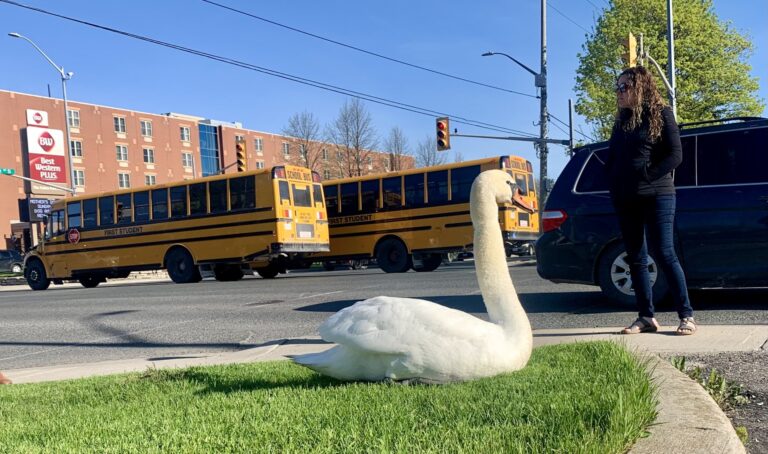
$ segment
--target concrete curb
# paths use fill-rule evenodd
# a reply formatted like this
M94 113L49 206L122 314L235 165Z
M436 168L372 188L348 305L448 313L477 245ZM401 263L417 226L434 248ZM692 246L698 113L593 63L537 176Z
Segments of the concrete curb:
M648 365L651 369L653 381L657 384L659 403L657 419L649 429L650 436L638 440L629 452L633 454L702 453L744 454L746 451L730 421L715 402L700 385L678 370L670 363L656 356L651 356Z

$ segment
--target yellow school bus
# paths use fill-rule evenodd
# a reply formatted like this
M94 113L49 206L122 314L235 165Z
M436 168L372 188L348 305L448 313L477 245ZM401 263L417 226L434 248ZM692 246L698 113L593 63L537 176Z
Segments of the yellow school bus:
M444 253L472 250L473 232L469 209L469 197L471 185L480 172L491 169L504 169L512 175L523 194L523 200L536 211L529 213L511 205L499 207L499 219L506 246L510 248L520 242L533 242L538 237L539 225L538 203L531 163L523 158L514 156L502 156L457 163L376 175L333 180L323 182L330 225L330 252L316 255L316 259L328 263L365 261L374 257L384 272L432 271L440 266Z
M86 287L94 287L108 278L126 277L131 271L165 269L175 283L199 282L202 278L199 267L211 268L217 280L231 281L243 278L243 269L254 270L264 278L273 278L295 261L301 261L310 253L329 251L328 223L319 175L305 168L286 165L263 170L213 176L180 182L69 198L54 203L46 225L45 239L25 258L25 278L33 290L44 290L52 283L76 280Z

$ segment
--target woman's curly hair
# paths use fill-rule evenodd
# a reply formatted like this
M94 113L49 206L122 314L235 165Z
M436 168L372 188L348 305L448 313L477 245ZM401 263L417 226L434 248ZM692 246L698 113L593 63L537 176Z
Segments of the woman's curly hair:
M623 70L619 77L626 75L628 80L628 91L633 94L631 98L633 105L629 108L631 115L621 115L623 109L619 108L617 114L617 121L622 129L627 132L633 131L642 124L645 115L649 123L648 137L654 142L659 138L663 125L662 110L666 105L656 86L651 74L645 67L637 66Z

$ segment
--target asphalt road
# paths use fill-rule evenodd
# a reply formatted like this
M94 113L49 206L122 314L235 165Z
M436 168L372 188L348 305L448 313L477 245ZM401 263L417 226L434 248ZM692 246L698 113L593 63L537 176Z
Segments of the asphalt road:
M24 290L0 292L0 370L134 358L165 358L190 356L197 353L239 350L277 339L317 335L317 326L331 314L359 300L380 295L423 298L485 317L484 308L475 278L473 261L453 263L430 273L385 274L378 269L330 272L315 270L292 272L272 280L250 277L238 282L218 282L207 279L200 283L181 285L165 282L121 281L91 289L53 286L47 291L35 292ZM550 283L539 278L531 261L511 261L510 271L517 290L534 328L550 328L623 326L634 318L634 310L612 306L595 287ZM692 297L697 319L703 324L768 324L768 290L755 291L713 291L694 293ZM658 318L663 325L676 325L676 313L663 311Z

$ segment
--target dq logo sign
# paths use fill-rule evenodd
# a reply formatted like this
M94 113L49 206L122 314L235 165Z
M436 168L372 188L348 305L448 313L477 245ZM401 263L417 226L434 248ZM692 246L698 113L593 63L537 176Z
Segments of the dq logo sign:
M72 244L77 244L80 240L80 232L75 228L73 228L68 231L67 236L68 241Z
M40 135L38 139L38 143L42 149L46 152L50 152L55 145L55 140L47 130Z

